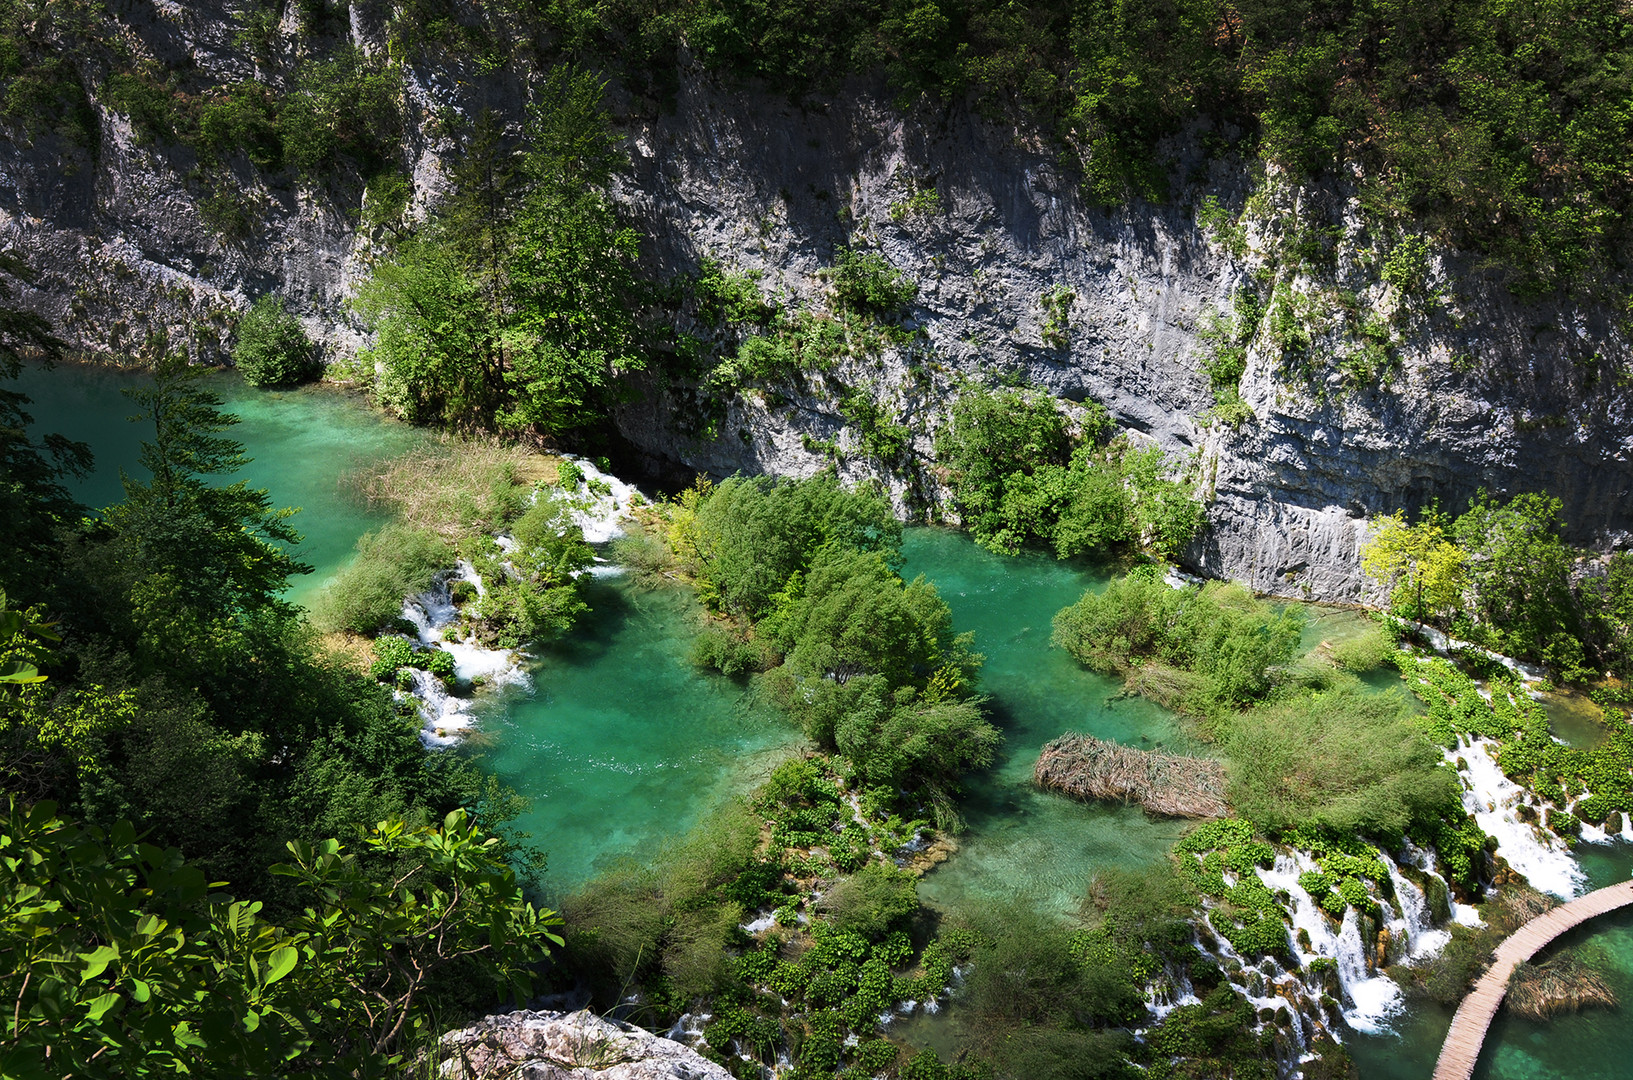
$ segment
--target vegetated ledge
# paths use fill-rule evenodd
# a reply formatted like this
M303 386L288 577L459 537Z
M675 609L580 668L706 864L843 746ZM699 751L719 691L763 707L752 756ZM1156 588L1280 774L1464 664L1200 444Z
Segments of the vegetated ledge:
M1209 759L1139 750L1090 736L1068 733L1045 745L1034 770L1034 781L1042 787L1058 790L1081 799L1114 799L1137 802L1148 812L1171 817L1202 818L1224 817L1227 813L1225 796L1226 781L1222 762Z
M1592 1006L1617 1007L1617 996L1604 977L1590 965L1571 953L1565 953L1541 964L1521 964L1512 975L1507 994L1507 1004L1515 1014L1536 1021L1548 1020L1557 1013L1578 1011Z

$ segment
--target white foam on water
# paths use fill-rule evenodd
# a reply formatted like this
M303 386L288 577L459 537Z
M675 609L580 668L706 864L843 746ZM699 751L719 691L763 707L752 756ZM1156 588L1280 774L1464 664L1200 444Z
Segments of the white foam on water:
M1402 874L1394 861L1380 849L1380 855L1387 867L1400 911L1398 922L1406 940L1406 954L1409 959L1420 960L1435 956L1450 942L1450 932L1435 928L1429 911L1426 894L1418 885Z
M740 928L745 932L753 936L771 929L775 924L775 912L764 915L748 923L742 924Z
M1473 928L1480 928L1486 925L1475 906L1452 901L1451 905L1452 909L1451 918L1457 924Z
M582 529L586 542L593 544L605 543L623 535L622 519L628 515L635 500L640 494L635 487L601 470L584 458L568 458L582 471L587 483L576 492L566 492L572 505L571 518ZM593 480L606 487L608 494L602 494L591 490L588 482Z
M1528 792L1504 775L1493 756L1497 745L1486 739L1460 739L1457 751L1446 754L1449 761L1461 756L1469 768L1457 772L1464 785L1463 804L1486 833L1497 838L1499 852L1513 869L1524 875L1534 888L1568 900L1580 892L1587 878L1570 854L1568 848L1550 833L1518 819L1514 809L1526 800Z
M1338 953L1336 959L1340 982L1347 1007L1344 1011L1345 1020L1356 1030L1371 1034L1386 1030L1389 1022L1403 1007L1403 998L1399 985L1385 976L1370 974L1366 950L1359 931L1359 916L1352 906L1346 910L1338 937Z
M454 569L438 575L431 589L405 599L402 616L415 626L418 639L424 645L447 652L453 657L456 678L467 681L481 678L490 686L525 685L529 682L511 650L485 648L469 638L443 641L444 630L456 623L459 613L450 593L453 581L470 581L480 597L486 592L480 577L468 562L461 561ZM414 669L414 687L409 693L418 700L423 724L420 738L429 746L444 747L455 744L477 721L474 699L450 695L440 679L426 671Z
M1337 932L1320 906L1298 882L1299 874L1316 868L1316 862L1303 852L1296 852L1291 855L1279 855L1270 871L1259 867L1258 876L1272 892L1286 891L1292 904L1289 913L1292 920L1291 946L1303 969L1319 957L1334 961L1342 993L1341 1010L1345 1020L1353 1029L1373 1034L1382 1030L1403 1005L1400 989L1392 979L1372 973L1368 952L1360 936L1357 912L1348 907ZM1311 946L1307 949L1299 944L1296 931L1304 929ZM1300 985L1307 995L1319 998L1319 988Z

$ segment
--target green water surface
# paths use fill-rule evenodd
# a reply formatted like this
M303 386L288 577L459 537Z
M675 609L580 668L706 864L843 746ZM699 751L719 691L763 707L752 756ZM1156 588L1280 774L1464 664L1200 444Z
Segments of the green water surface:
M1136 868L1161 860L1186 827L1184 823L1149 818L1137 807L1081 802L1034 787L1032 770L1043 744L1071 730L1143 748L1195 752L1174 714L1140 697L1121 697L1118 683L1085 670L1061 650L1049 647L1053 615L1092 588L1104 588L1107 577L1036 552L1008 558L985 551L962 534L936 529L910 529L906 536L904 576L925 574L951 608L958 631L975 631L975 647L986 656L980 686L990 697L991 718L1003 731L1006 743L994 769L968 779L963 809L969 825L953 858L924 878L920 895L947 910L1020 898L1062 915L1079 908L1095 870L1113 866Z
M555 891L568 892L623 858L649 862L712 810L737 793L756 785L776 762L805 741L795 726L742 683L699 670L688 658L701 615L691 590L678 586L643 588L617 577L594 580L585 589L592 610L563 641L536 649L531 691L511 690L488 711L479 740L490 747L481 753L482 764L533 802L519 824L548 855L547 883Z
M275 507L300 507L292 523L305 537L297 552L315 571L294 580L287 595L295 603L306 603L353 556L357 537L384 522L384 516L367 510L346 494L341 481L356 470L399 455L425 442L426 432L388 419L358 396L318 386L285 391L255 390L233 373L211 372L205 376L206 385L225 401L224 409L242 420L226 434L244 444L251 463L237 476L267 490ZM74 495L93 510L122 501L121 468L143 483L150 478L137 462L141 442L152 437L152 424L127 421L138 408L120 390L152 383L147 375L94 365L61 364L49 370L31 365L12 386L30 397L36 432L55 432L90 445L96 459L92 474L68 486Z

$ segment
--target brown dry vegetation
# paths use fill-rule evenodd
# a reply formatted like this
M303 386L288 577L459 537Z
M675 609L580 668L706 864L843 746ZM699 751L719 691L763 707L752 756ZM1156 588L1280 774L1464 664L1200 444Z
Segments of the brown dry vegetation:
M1615 1007L1618 1002L1614 992L1600 972L1573 953L1566 952L1541 964L1520 964L1511 977L1507 997L1508 1006L1518 1015L1534 1020L1545 1020L1560 1012L1573 1012L1594 1006Z
M320 650L340 665L365 675L369 673L373 658L372 641L365 636L346 630L338 630L319 634L317 640Z
M373 508L390 509L404 524L435 531L451 540L497 526L508 513L515 513L515 492L530 489L536 482L555 483L561 458L493 440L443 435L437 442L348 476L343 483L358 499Z
M1165 816L1196 818L1223 817L1227 812L1223 763L1208 759L1144 751L1084 735L1068 734L1045 745L1034 771L1035 783L1084 799L1113 799L1138 802L1147 811Z

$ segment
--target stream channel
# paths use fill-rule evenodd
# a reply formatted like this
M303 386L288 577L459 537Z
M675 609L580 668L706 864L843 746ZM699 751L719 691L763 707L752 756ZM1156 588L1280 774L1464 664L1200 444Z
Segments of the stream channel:
M699 672L686 659L699 615L685 587L645 587L619 576L602 576L586 585L592 611L565 641L537 649L528 666L532 686L505 688L482 703L479 734L464 748L534 803L521 824L548 854L547 885L566 892L620 859L657 857L713 807L751 786L803 739L746 685ZM989 554L958 533L916 527L906 533L904 574L932 580L986 660L981 683L1006 740L998 764L969 782L960 850L921 883L925 900L948 910L1014 900L1070 916L1097 867L1146 865L1161 858L1185 829L1181 823L1148 818L1136 808L1081 803L1035 790L1029 778L1041 745L1070 729L1148 749L1206 752L1189 741L1182 721L1143 698L1120 696L1116 683L1083 670L1048 642L1053 614L1106 579L1085 567L1033 553L1011 558ZM306 535L299 553L316 571L292 585L289 599L304 604L350 557L357 538L383 521L345 495L343 476L421 445L426 433L384 419L359 397L318 388L276 393L252 390L232 375L212 375L211 386L243 421L230 432L253 459L241 476L268 489L274 505L302 507L293 524ZM14 386L31 397L37 432L54 431L91 444L96 471L70 488L90 507L118 501L120 469L146 480L136 456L149 427L126 422L135 405L118 392L142 378L107 368L64 365L50 371L29 367ZM1484 1080L1581 1080L1626 1076L1633 1057L1633 1029L1613 1010L1598 1010L1539 1024L1500 1015L1476 1076ZM1395 1018L1388 1033L1346 1037L1365 1080L1417 1080L1428 1076L1451 1016L1443 1009L1414 1004ZM1633 1000L1633 914L1623 912L1581 928L1568 939L1599 955L1621 1000ZM1610 884L1633 871L1633 847L1618 843L1577 849L1590 888ZM1315 608L1306 645L1343 632L1356 622L1351 613ZM1561 734L1574 742L1593 738L1593 727L1567 710L1556 712ZM915 1018L912 1041L936 1044L946 1038L942 1020Z

